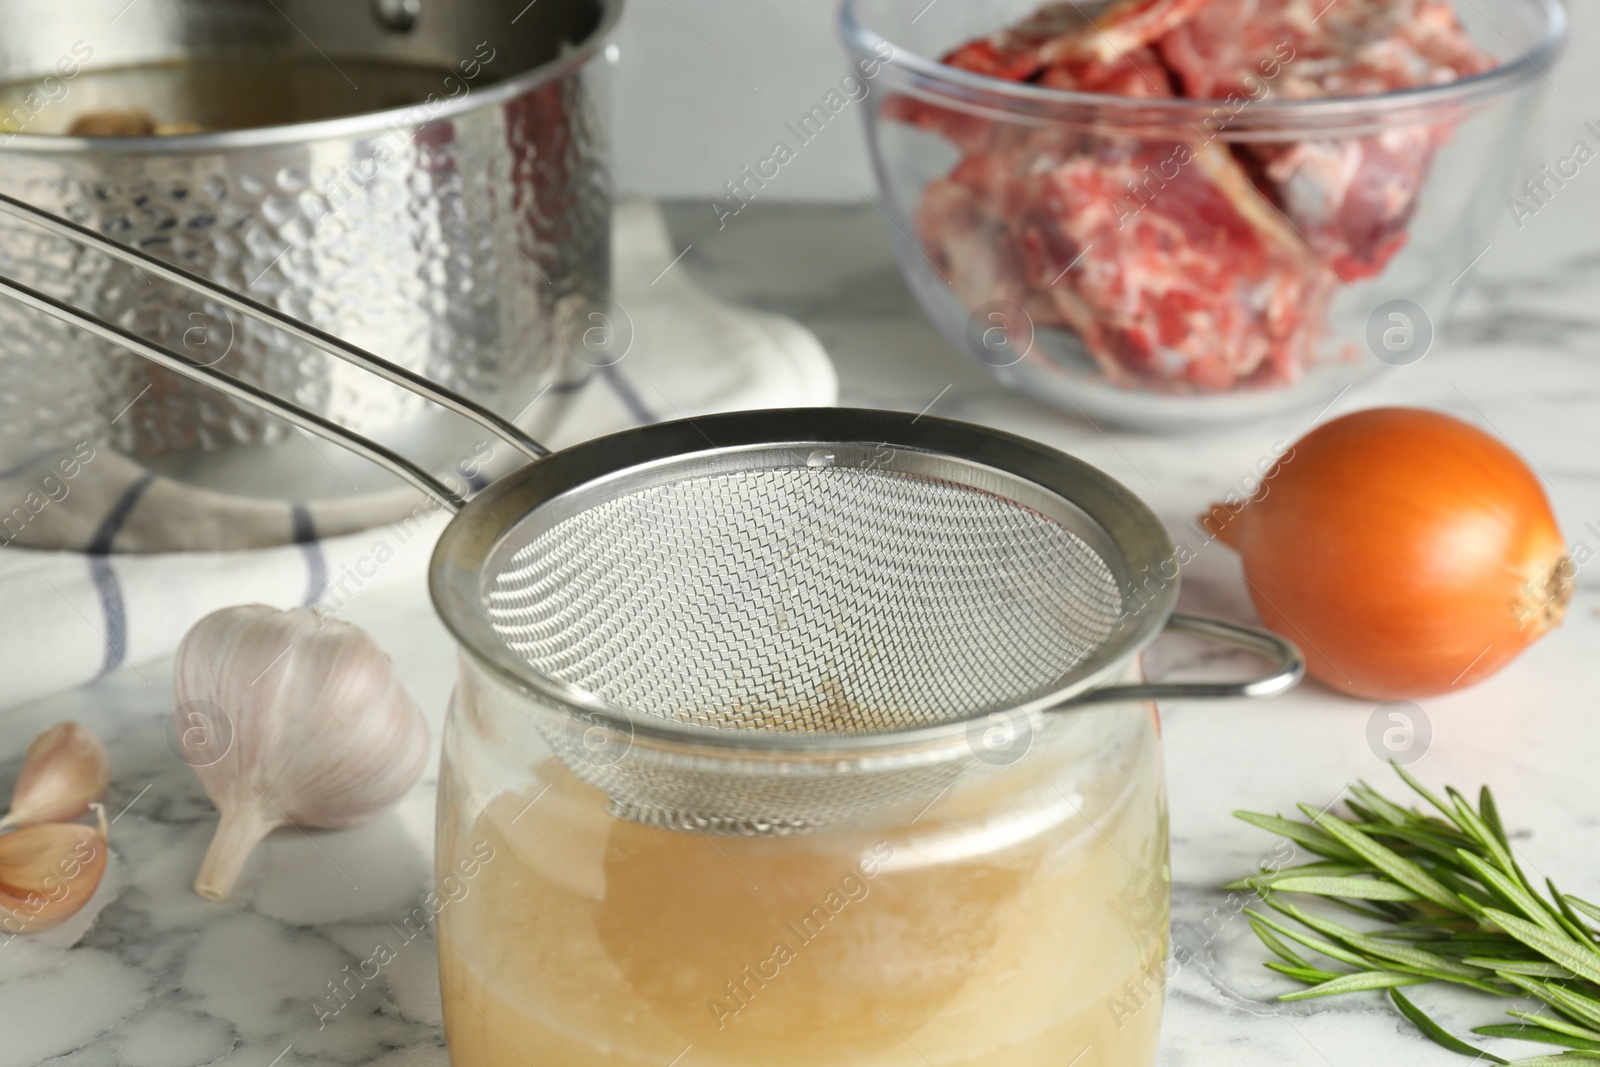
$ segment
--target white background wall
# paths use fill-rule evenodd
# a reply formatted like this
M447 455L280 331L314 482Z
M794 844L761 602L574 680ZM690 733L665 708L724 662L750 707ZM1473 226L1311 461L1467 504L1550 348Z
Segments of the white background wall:
M617 38L622 52L616 85L618 110L617 155L621 188L660 196L707 197L719 194L724 183L768 153L779 137L794 141L782 128L818 103L848 67L834 31L836 0L631 0ZM857 198L847 180L870 192L871 186L859 116L845 111L797 155L761 195L774 199Z
M847 68L835 34L836 0L631 0L617 40L622 52L616 84L618 179L623 191L710 200L743 167L767 154L785 125L815 105ZM1600 10L1592 0L1572 5L1574 36L1562 64L1552 72L1541 115L1524 151L1526 178L1566 153L1579 136L1600 148L1600 140L1582 129L1586 121L1600 122ZM1492 257L1482 265L1496 272L1539 266L1518 259L1591 251L1600 239L1600 161L1594 162L1519 234L1508 220ZM771 200L857 200L850 183L872 192L859 111L847 109L759 194ZM1522 239L1537 230L1537 240Z

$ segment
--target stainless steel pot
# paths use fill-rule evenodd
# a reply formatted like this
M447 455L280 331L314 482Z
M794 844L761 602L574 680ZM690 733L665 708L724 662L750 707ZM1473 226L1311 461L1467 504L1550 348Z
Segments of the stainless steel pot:
M0 0L0 82L15 85L0 97L0 189L259 300L513 417L569 371L565 330L607 296L610 197L599 63L622 0L140 0ZM0 306L0 470L82 439L106 443L162 474L227 492L301 499L342 496L395 484L387 476L310 455L308 443L280 420L48 319ZM460 429L416 396L362 375L291 337L67 241L8 219L0 221L0 269L10 276L397 447L438 469L463 455ZM186 118L215 104L170 78L152 80L144 99L120 99L127 82L104 72L197 60L260 63L265 54L316 75L264 92L295 93L309 121L164 137L74 137L60 135L83 112L138 103L162 118ZM408 70L403 88L378 75Z

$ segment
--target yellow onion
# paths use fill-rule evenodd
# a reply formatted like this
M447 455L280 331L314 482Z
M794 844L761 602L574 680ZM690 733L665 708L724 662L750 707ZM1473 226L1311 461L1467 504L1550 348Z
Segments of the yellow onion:
M1241 554L1251 597L1266 626L1300 644L1312 675L1334 689L1374 699L1427 696L1474 684L1497 672L1563 618L1576 576L1546 495L1528 464L1495 437L1445 414L1417 409L1383 408L1353 413L1319 427L1300 440L1269 472L1258 495L1236 512L1219 504L1206 519L1212 531Z

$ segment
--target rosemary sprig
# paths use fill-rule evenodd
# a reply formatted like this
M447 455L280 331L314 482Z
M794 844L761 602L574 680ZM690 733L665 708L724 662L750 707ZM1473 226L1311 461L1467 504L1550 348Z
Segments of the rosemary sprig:
M1264 965L1308 987L1279 997L1288 1001L1369 991L1385 991L1397 1010L1435 1043L1464 1055L1514 1067L1600 1062L1600 906L1561 892L1547 879L1542 889L1532 884L1515 860L1492 793L1484 786L1475 807L1452 787L1440 798L1395 764L1398 775L1433 811L1396 805L1363 781L1350 787L1346 817L1301 804L1306 821L1238 811L1240 820L1284 837L1321 859L1292 868L1267 868L1223 888L1256 894L1267 910L1245 908L1253 930L1276 958ZM1497 997L1532 997L1543 1004L1538 1012L1507 1010L1513 1022L1479 1027L1473 1033L1560 1047L1559 1051L1508 1061L1451 1034L1423 1012L1399 987L1446 981ZM1285 897L1293 895L1323 899L1369 920L1360 930L1302 908Z

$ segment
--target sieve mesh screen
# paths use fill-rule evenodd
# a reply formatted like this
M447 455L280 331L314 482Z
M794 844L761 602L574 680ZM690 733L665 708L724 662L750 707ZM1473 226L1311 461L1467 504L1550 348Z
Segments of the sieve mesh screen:
M486 610L496 634L535 671L593 693L634 715L670 718L710 728L841 733L885 732L967 718L990 707L1010 707L1053 686L1117 627L1123 599L1110 568L1084 539L1049 517L993 493L948 481L869 467L773 467L688 477L624 494L559 521L514 553L489 585Z

